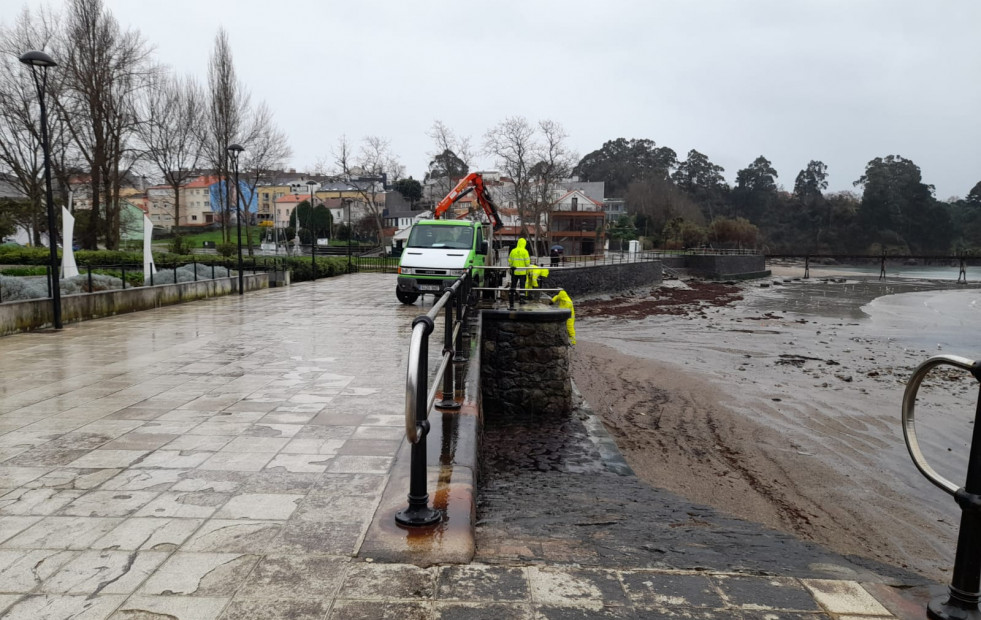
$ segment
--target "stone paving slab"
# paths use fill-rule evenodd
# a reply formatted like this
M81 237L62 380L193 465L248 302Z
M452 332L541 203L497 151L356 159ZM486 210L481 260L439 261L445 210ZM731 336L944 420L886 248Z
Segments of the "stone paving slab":
M358 557L369 524L376 515L402 441L405 358L411 320L426 309L396 302L393 276L366 274L219 298L70 325L63 330L0 337L0 617L14 619L102 619L383 618L754 618L903 617L884 586L790 577L644 569L628 566L599 569L561 563L528 563L418 566L367 562Z

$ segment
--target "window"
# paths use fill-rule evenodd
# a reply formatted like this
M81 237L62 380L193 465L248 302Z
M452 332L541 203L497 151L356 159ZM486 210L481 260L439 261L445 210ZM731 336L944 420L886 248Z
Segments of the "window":
M191 217L192 221L197 221L197 215L192 215Z
M578 209L578 198L576 197L572 197L572 201L571 210L573 211L577 211Z

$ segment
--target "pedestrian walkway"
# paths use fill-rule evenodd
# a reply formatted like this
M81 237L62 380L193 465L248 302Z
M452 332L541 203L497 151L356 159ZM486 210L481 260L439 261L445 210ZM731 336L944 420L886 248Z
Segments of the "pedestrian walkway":
M169 619L540 618L849 618L922 617L885 584L842 580L631 567L586 568L575 565L522 562L425 567L362 561L357 555L391 473L403 435L405 360L411 321L422 309L397 303L390 274L346 276L69 325L63 331L21 334L0 338L0 617L14 619Z

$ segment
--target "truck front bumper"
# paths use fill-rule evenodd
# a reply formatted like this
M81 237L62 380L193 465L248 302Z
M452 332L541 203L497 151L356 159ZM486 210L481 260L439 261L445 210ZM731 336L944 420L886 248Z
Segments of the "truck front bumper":
M455 280L425 279L403 276L399 276L397 280L397 290L401 292L420 294L427 293L438 294L445 288L451 286Z

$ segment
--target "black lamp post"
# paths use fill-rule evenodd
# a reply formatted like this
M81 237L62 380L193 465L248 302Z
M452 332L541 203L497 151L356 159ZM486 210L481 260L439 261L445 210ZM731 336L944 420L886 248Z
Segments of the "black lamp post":
M345 200L345 204L347 212L348 228L347 260L348 264L348 274L351 270L351 246L353 238L353 229L351 225L351 198Z
M244 281L242 251L241 222L242 212L240 199L238 162L240 153L245 150L241 145L235 144L227 146L227 150L232 160L234 173L236 200L237 247L238 253L238 291L239 295L244 295Z
M50 152L45 101L45 96L48 68L57 66L56 62L48 55L40 51L30 51L19 57L19 61L31 67L31 72L37 91L40 107L42 147L43 151L50 253L51 288L52 294L53 323L55 329L62 329L59 271L59 264L56 245L57 233L51 182Z
M316 255L317 236L315 229L314 206L314 187L318 185L317 181L310 180L305 183L308 185L310 198L309 202L310 210L309 221L311 237L311 256L312 276L313 280L317 280L317 271L315 259Z

